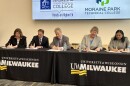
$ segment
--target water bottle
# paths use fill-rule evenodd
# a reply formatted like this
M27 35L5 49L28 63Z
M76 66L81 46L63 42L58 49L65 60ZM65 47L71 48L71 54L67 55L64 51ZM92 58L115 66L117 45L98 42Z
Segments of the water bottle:
M79 44L79 52L82 52L81 44Z
M130 52L130 46L128 46L127 51L128 52Z
M67 44L65 43L64 42L63 51L67 51Z

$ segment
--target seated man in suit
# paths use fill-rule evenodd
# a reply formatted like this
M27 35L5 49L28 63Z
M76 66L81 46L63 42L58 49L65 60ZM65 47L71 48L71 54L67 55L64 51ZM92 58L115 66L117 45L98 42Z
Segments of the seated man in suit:
M24 36L21 29L20 28L16 28L13 35L11 36L9 40L5 45L7 48L26 48L27 43L26 42L26 36Z
M49 42L47 37L45 36L44 35L44 30L40 29L38 31L38 35L34 36L32 40L29 45L30 48L36 48L34 47L39 48L49 48Z
M66 42L67 48L68 49L72 48L71 47L69 42L69 38L67 36L63 35L61 29L60 28L56 28L54 31L56 35L53 39L53 41L50 45L51 48L54 49L59 50L63 50L63 47Z

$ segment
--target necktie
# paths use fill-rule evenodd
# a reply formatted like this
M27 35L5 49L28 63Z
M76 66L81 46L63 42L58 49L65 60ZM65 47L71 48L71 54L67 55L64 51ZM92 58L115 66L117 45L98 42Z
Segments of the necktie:
M62 47L62 41L63 40L59 39L59 47Z
M40 46L42 42L42 38L39 38L39 44Z

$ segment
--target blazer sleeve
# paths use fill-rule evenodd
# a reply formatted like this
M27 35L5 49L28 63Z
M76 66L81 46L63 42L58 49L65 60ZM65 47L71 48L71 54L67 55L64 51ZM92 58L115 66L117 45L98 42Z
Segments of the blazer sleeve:
M84 49L86 48L86 36L84 36L81 42L81 48Z
M6 47L11 44L13 43L11 43L12 37L13 36L11 36L7 43L5 45Z
M35 41L36 37L35 39L35 36L34 36L29 45L29 46L34 45Z
M98 48L102 49L102 41L100 37L99 38Z
M127 37L126 38L126 47L127 49L130 45L130 43Z
M18 46L18 48L26 48L27 46L26 37L23 37L21 40L21 42Z
M109 50L113 49L113 44L114 46L113 39L112 37L108 47Z
M44 46L45 48L49 48L49 42L48 38L46 38L46 42Z
M55 42L55 38L54 36L52 43L51 42L50 47L51 49L54 45L55 47L54 40Z
M71 46L69 42L69 38L67 36L66 39L67 49L71 49Z

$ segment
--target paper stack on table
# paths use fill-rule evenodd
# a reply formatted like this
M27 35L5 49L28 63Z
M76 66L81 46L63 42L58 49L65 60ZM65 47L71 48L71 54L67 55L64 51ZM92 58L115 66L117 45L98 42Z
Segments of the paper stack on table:
M36 48L25 48L27 49L34 50L39 49L35 47Z
M46 51L60 51L62 50L50 49L48 50Z
M95 50L90 50L87 52L98 52Z
M16 48L9 46L11 47L7 47L4 46L0 48L7 49L14 49Z

